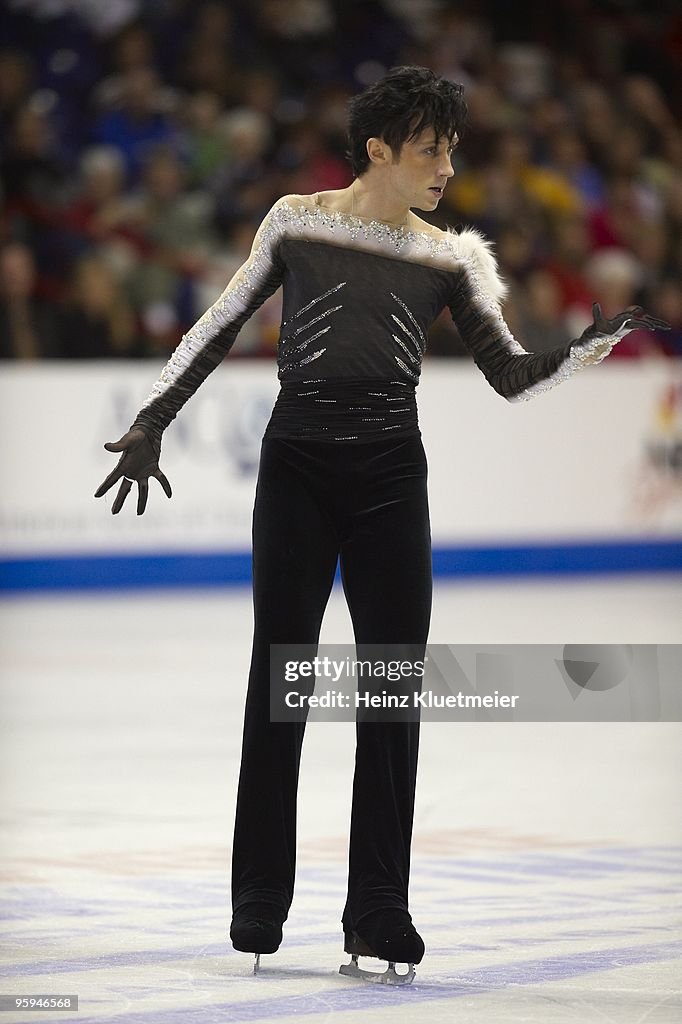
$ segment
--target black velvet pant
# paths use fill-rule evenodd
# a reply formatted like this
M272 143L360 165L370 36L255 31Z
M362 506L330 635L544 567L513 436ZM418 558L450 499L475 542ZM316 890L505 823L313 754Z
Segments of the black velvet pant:
M430 620L432 584L426 460L419 434L354 444L309 440L265 439L262 446L253 520L253 573L255 629L245 715L232 861L232 910L254 901L274 903L285 920L293 895L295 877L297 784L305 722L270 722L270 643L310 645L314 654L338 559L357 644L399 645L411 659L423 658ZM350 834L348 893L342 921L348 929L365 913L383 908L408 909L408 888L420 722L356 722L356 753Z

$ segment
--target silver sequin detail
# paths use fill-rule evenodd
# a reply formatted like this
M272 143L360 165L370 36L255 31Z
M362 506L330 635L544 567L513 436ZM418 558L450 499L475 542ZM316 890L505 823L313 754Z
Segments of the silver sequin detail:
M400 255L405 250L409 250L410 254L427 262L442 256L447 263L457 253L453 243L444 235L439 240L426 231L418 231L404 227L396 227L374 220L364 220L354 215L338 211L329 211L314 203L309 206L297 198L282 200L277 210L278 219L305 235L309 232L324 233L332 237L336 235L345 236L352 241L363 240L376 243L376 252L388 247Z
M402 307L414 328L414 331L409 328L400 317L392 313L391 318L401 329L415 350L412 352L405 340L395 334L391 334L394 340L402 350L412 364L421 370L422 357L426 348L426 338L424 332L411 311L403 300L391 291L391 296ZM398 355L394 355L395 362L414 380L419 381L419 373L409 369L403 360Z
M398 302L403 309L414 326L418 334L420 340L418 342L402 323L394 317L397 321L409 335L421 351L422 356L426 348L427 340L421 327L412 313L403 300L399 298L396 294L391 292L391 296Z
M416 339L412 333L405 325L395 314L391 314L393 320L401 327L404 332L413 343L420 356L421 354L420 347Z
M315 360L321 356L326 350L326 347L317 351L311 355L301 360L298 365L305 365Z
M303 342L296 346L295 345L294 351L297 352L303 351L310 343L331 329L330 325L323 328L314 334Z
M386 386L406 388L411 392L395 396L387 391L370 390L367 384L353 400L338 396L321 397L321 389L312 388L302 391L295 390L296 398L308 398L307 402L299 402L299 411L303 419L298 428L303 435L325 433L337 440L356 440L364 436L379 436L379 432L391 430L405 430L413 425L415 410L413 385L400 381L389 381ZM334 434L329 431L342 429L346 414L369 413L369 417L348 415L348 426L357 428L360 423L364 428L356 434ZM326 415L336 413L337 423L331 427L325 423ZM365 400L373 399L369 406L357 406L350 402L363 400L363 394L368 395ZM305 423L306 405L314 422ZM318 377L314 383L333 383ZM398 406L389 406L389 402L399 402ZM322 406L328 407L328 411L323 413Z
M404 362L404 361L397 356L394 356L395 360L404 372L409 376L416 381L419 381L419 376L412 371Z
M339 290L345 286L346 282L341 282L314 298L294 314L292 316L288 321L284 321L281 326L283 327L309 310L313 305Z
M412 363L419 364L420 360L416 356L411 353L405 344L397 335L393 334L392 336L399 346L401 347Z
M613 335L600 335L586 342L574 342L568 357L550 376L532 385L523 392L508 399L512 403L527 401L547 391L571 377L578 371L589 365L593 365L602 361L625 334L618 332Z
M279 355L280 373L284 374L301 367L317 359L325 352L326 348L319 349L314 353L302 359L297 358L312 342L331 329L331 325L326 326L296 345L292 349L289 343L302 333L332 314L343 308L340 304L325 310L308 322L299 326L289 334L280 336L279 345ZM341 282L314 298L282 324L282 328L291 323L318 303L338 291L345 286L346 282Z
M281 338L281 343L283 344L297 337L302 332L321 320L333 313L342 308L342 305L338 305L325 311L307 323L298 327L298 328L289 335Z

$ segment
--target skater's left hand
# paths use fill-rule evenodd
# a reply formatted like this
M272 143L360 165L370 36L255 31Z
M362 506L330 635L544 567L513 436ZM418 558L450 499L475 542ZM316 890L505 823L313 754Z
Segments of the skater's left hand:
M619 341L629 332L636 329L657 330L671 330L671 325L665 321L645 313L641 306L633 306L609 319L603 316L600 304L595 302L592 308L594 323L587 327L577 343L589 343L590 355L593 357L583 360L587 362L599 362L613 348L614 340ZM593 343L598 340L603 338L603 345Z
M594 324L587 328L581 337L594 337L598 335L604 335L625 334L636 329L659 330L671 330L671 325L664 321L644 312L642 306L632 306L610 319L604 318L599 302L594 302L592 309Z

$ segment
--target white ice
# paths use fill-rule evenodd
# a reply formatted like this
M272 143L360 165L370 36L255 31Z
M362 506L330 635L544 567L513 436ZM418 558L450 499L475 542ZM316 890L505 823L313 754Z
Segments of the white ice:
M4 950L0 990L6 994L79 994L79 1012L1 1013L0 1021L208 1024L238 1021L366 1022L602 1024L678 1024L682 1020L680 874L682 831L680 809L681 726L669 723L428 723L422 729L410 909L428 949L412 987L389 989L344 978L340 916L344 899L354 728L351 723L309 723L304 746L299 803L299 858L295 898L279 952L262 958L262 973L253 977L251 956L234 952L228 939L230 845L250 644L251 606L248 588L227 591L20 598L0 604L2 639L1 769ZM542 582L439 584L435 592L432 643L680 643L682 580L671 576ZM326 642L351 642L349 618L340 592L334 591L322 634Z

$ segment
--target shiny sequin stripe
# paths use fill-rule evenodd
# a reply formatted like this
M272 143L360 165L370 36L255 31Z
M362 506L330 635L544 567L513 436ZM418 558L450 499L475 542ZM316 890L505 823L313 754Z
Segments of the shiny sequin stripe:
M314 305L336 292L346 285L346 282L341 282L314 298L289 318L289 320L283 322L281 326L283 328L307 311Z
M403 349L409 357L412 362L420 363L421 359L421 353L412 334L396 316L392 314L392 318L402 327L405 332L415 345L419 354L416 356L411 353L405 344L397 335L393 334L393 337Z
M294 348L294 352L298 352L302 351L313 341L330 330L332 325L330 325L323 328L301 343Z
M411 353L405 344L397 335L393 334L392 337L396 342L403 350L412 363L417 364L419 363L419 359Z
M297 365L302 366L307 364L315 360L321 356L326 350L326 348L323 348L308 356L300 361ZM287 369L293 368L292 366Z
M281 344L283 345L297 337L302 332L343 307L340 304L325 311L307 323L299 327L293 332L285 337L281 338Z
M419 381L419 376L412 371L399 356L394 356L395 360L404 372L415 381Z
M286 373L303 366L317 359L325 352L326 348L319 349L314 353L302 359L294 361L295 355L303 351L317 338L331 329L331 325L326 326L299 344L295 346L292 352L288 352L288 344L301 333L332 314L344 307L340 304L324 311L307 323L300 326L289 335L280 337L279 345L280 349L279 360L281 373ZM320 301L344 287L347 282L341 282L315 298L308 303L285 323L290 323Z
M406 332L415 344L422 355L424 354L426 348L427 340L421 327L416 319L404 301L394 293L391 292L391 296L398 302L405 312L415 328L420 340L415 339L413 335L409 332L405 326L397 317L393 317Z
M304 358L293 361L286 362L280 357L279 373L286 373L305 365L317 359L326 351L326 347L320 349ZM290 353L291 357L296 353L304 349L316 338L330 330L331 326L327 326L318 332L312 337L294 349L294 353Z
M571 377L578 371L589 365L593 365L602 361L627 332L618 332L613 335L599 335L586 342L574 341L568 356L554 372L544 379L537 382L529 387L523 392L510 398L509 401L516 402L526 401L543 393Z

